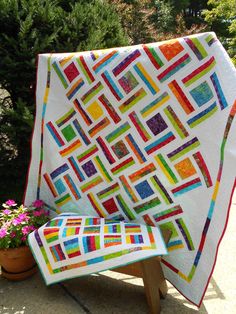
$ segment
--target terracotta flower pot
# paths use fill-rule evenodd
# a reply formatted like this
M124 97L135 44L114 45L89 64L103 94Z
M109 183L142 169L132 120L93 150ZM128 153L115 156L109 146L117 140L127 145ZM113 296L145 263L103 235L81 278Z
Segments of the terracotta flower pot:
M5 249L0 249L0 264L2 269L2 273L3 277L4 277L11 280L21 280L25 279L30 276L37 271L37 268L36 263L32 254L28 246L22 246L24 247Z

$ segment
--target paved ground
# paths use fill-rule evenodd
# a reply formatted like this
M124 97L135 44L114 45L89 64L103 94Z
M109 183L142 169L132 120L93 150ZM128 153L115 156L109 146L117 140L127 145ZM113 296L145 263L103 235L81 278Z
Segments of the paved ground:
M130 276L119 274L107 271L100 274L69 281L64 284L46 287L39 273L26 281L15 283L10 282L0 277L0 314L74 314L78 313L107 314L135 314L148 313L146 302L141 280ZM201 313L220 314L225 313L232 314L236 313L236 230L235 226L236 218L236 196L235 194L226 232L220 247L216 266L202 305L200 309L198 309L183 298L173 286L169 285L169 290L167 298L162 301L162 313L171 314L175 313L188 314Z

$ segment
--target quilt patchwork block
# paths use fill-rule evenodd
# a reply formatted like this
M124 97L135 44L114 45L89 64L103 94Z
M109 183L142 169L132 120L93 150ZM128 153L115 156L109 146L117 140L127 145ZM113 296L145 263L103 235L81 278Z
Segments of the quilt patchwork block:
M59 281L100 271L112 268L145 258L167 254L167 250L159 228L144 225L128 223L102 218L79 216L75 213L63 214L59 216L62 223L59 233L53 226L44 225L34 232L29 235L29 243L34 252L36 260L47 284L51 284ZM80 221L80 227L67 227L71 220ZM48 234L53 235L56 233L57 236L51 236L49 241ZM53 218L51 225L58 219Z

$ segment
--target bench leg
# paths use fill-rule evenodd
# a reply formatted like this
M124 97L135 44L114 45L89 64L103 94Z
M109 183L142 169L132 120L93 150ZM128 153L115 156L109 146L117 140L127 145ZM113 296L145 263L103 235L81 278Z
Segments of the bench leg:
M161 308L160 303L160 297L165 297L167 293L167 286L163 273L160 263L160 262L154 259L148 259L141 262L142 274L143 281L147 300L151 314L156 314L160 313Z
M160 296L163 300L166 297L168 290L167 282L166 282L163 272L161 265L161 262L158 262L157 265L157 270L159 273L160 278L160 282L159 289Z

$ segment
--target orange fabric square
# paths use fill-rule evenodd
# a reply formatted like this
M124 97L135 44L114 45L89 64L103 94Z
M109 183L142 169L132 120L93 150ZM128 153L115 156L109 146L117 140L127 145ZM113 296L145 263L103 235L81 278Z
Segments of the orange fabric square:
M177 40L173 40L173 41L167 43L159 46L159 48L168 61L169 61L182 51L184 50L183 46Z
M185 158L185 159L176 164L175 167L181 178L184 179L189 177L195 174L196 172L196 170L193 165L190 159L189 158Z

